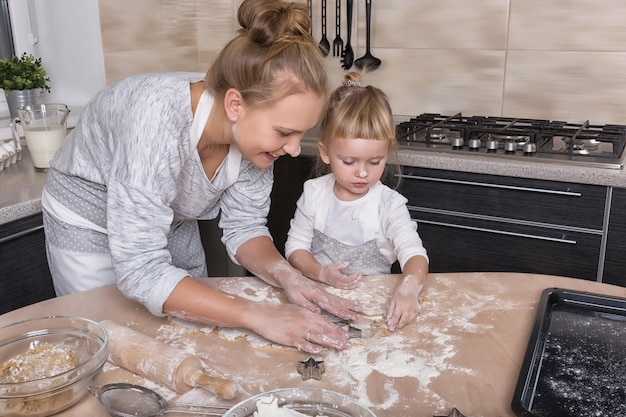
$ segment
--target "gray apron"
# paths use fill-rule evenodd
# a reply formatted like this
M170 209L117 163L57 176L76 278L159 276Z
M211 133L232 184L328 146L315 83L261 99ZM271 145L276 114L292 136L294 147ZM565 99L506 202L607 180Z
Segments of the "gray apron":
M345 244L315 229L312 241L312 254L321 265L326 266L335 263L348 262L349 266L341 271L343 273L347 275L358 273L366 275L388 274L391 270L391 265L388 261L381 253L375 240L371 240L360 245L351 245Z

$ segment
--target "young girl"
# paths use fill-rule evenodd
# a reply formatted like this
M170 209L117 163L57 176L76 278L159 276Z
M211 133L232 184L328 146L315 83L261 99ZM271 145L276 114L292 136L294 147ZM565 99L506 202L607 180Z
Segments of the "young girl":
M297 156L304 132L315 125L327 98L327 77L320 49L309 33L311 23L306 5L275 0L244 0L238 9L239 33L217 56L207 74L197 73L142 74L125 79L101 91L87 104L74 130L67 136L52 162L42 198L48 260L57 294L61 295L115 284L125 296L141 303L154 315L171 315L194 321L228 327L245 327L273 341L317 354L325 347L343 349L349 345L347 332L316 313L323 309L345 318L354 317L355 303L331 295L293 268L277 251L265 226L273 180L273 161L284 155ZM232 259L273 286L282 287L292 304L274 305L258 303L213 289L194 279L206 275L206 262L196 219L214 219L220 214L224 243Z
M393 331L413 321L419 312L418 297L422 289L428 270L427 253L417 232L417 225L410 217L404 197L381 182L390 153L396 150L394 122L387 98L381 90L371 86L361 86L361 73L347 73L342 85L333 92L321 122L321 139L318 144L321 159L333 173L306 181L286 241L285 254L290 263L310 278L339 288L350 289L356 286L362 274L366 275L390 273L391 265L398 259L404 277L390 301L386 318L388 328Z

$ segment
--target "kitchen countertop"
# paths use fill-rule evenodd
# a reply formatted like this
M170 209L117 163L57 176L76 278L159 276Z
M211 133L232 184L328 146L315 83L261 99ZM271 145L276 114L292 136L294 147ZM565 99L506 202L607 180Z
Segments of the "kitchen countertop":
M398 153L398 162L402 165L437 169L546 180L626 188L626 175L625 170L610 169L541 162L512 161L481 156L462 156L436 152L400 149ZM41 211L40 195L45 181L45 173L35 172L27 148L20 162L0 171L0 225ZM302 155L317 156L316 137L306 136L302 143Z
M487 156L455 155L450 153L409 149L401 147L398 151L398 161L400 165L445 170L535 179L626 188L626 174L624 170L600 168L551 162L529 161L495 158ZM302 154L314 156L318 154L315 137L305 137L302 147Z
M301 386L325 388L345 393L367 405L380 417L428 417L448 414L453 406L468 417L512 417L511 401L534 321L538 301L544 288L565 288L626 298L626 288L571 278L517 273L456 273L451 274L430 274L420 299L421 311L416 321L395 333L376 326L383 314L390 295L400 276L394 275L364 277L358 288L346 292L332 291L358 300L365 309L361 324L371 323L361 339L353 339L351 348L341 352L329 350L314 359L324 361L325 371L320 380L311 379L303 381L297 370L298 362L307 360L311 356L292 348L274 345L259 336L236 329L224 329L189 324L164 317L151 316L144 307L123 297L116 287L107 287L44 301L0 316L0 326L30 318L49 315L72 315L85 317L98 321L108 319L142 332L200 357L208 369L235 382L240 388L239 399L275 388ZM169 400L196 401L212 404L233 405L236 401L226 402L199 388L181 395L108 362L96 380L96 386L111 382L129 382L144 385L164 395ZM270 303L285 302L282 292L253 277L204 279L203 283L255 300ZM103 417L109 416L95 398L88 394L75 406L57 415L64 417L92 416Z
M0 225L41 212L41 196L47 173L35 170L30 153L22 136L22 144L23 148L21 160L3 169L0 173ZM12 137L11 119L4 118L0 120L0 142ZM73 106L70 111L67 122L67 128L70 129L74 127L82 111L81 107Z
M20 219L41 212L41 196L47 173L35 170L28 148L24 147L22 153L22 159L16 163L0 171L0 225L11 221Z

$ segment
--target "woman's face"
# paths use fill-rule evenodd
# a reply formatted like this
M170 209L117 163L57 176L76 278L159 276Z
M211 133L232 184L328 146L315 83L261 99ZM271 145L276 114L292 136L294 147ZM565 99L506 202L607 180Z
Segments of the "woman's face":
M318 144L321 159L324 163L329 165L336 179L334 191L338 199L345 201L353 201L367 194L370 187L380 180L384 172L388 156L388 141L372 139L331 139L326 147L322 142Z
M324 98L312 92L308 92L289 95L274 104L270 107L261 105L253 107L243 104L239 110L237 119L233 126L233 139L234 143L245 158L249 160L258 168L267 168L281 156L288 154L296 157L300 151L300 144L305 132L313 127L317 122L324 103Z

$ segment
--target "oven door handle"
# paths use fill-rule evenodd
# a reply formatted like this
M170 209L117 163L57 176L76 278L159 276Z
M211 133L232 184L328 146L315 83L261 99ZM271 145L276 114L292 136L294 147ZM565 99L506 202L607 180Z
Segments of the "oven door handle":
M467 185L502 189L532 192L576 197L581 197L583 193L577 192L536 188L515 186L469 181L445 179L406 174L396 175L401 178L412 179L435 182L455 184Z
M22 237L36 232L42 229L43 229L43 225L38 225L33 227L32 227L22 231L0 238L0 245L17 239Z
M470 226L442 222L418 219L414 219L419 223L423 223L427 224L460 229L478 231L488 233L511 236L528 238L538 240L577 245L577 241L569 239L561 239L545 236L536 235L513 232L501 230L492 229Z

